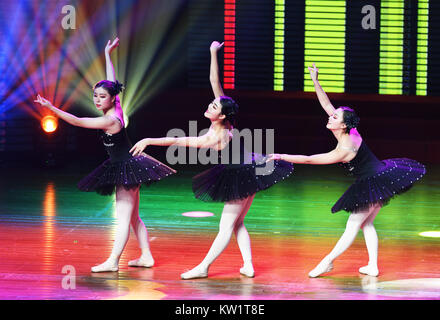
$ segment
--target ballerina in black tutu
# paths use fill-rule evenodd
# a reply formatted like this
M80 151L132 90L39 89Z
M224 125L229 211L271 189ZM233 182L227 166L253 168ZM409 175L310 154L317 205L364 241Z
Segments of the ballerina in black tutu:
M336 148L328 153L309 156L299 155L276 154L270 155L269 160L284 160L294 163L321 165L327 164L340 163L357 178L332 208L333 213L343 210L351 213L348 219L345 231L331 252L309 273L309 277L316 277L333 269L333 261L351 245L360 229L363 231L369 257L368 265L360 268L358 272L372 276L378 276L379 272L377 263L378 249L378 238L373 222L379 210L393 197L406 191L426 173L425 167L417 161L405 158L390 159L379 161L365 143L357 130L359 119L353 109L346 107L334 108L318 81L318 70L313 63L313 68L309 67L310 74L315 86L316 93L323 108L329 116L327 127L334 135L338 141Z
M132 146L129 140L125 129L123 112L118 95L122 91L122 86L116 79L114 70L110 55L114 48L118 46L120 39L116 38L112 43L108 41L105 51L107 80L100 81L93 87L94 103L97 109L103 112L104 116L93 118L79 118L53 106L51 102L38 95L36 102L49 109L62 119L75 126L92 129L101 129L101 138L110 157L89 175L82 179L78 184L79 189L83 191L95 191L103 195L111 195L116 192L116 208L117 224L116 237L111 255L104 263L91 268L92 272L118 271L119 259L128 240L131 225L135 233L142 251L140 258L129 262L129 266L152 267L155 263L150 251L147 229L139 216L139 189L141 184L148 185L176 172L174 170L145 154L134 157L128 152Z
M204 114L211 122L209 130L205 135L198 137L183 137L147 138L140 141L132 148L133 155L139 154L149 145L168 146L172 145L202 148L208 148L212 152L219 151L218 164L194 177L193 182L193 190L197 198L206 201L216 201L225 202L220 222L218 234L205 258L198 266L180 275L182 279L190 279L207 277L209 267L227 246L234 231L241 252L244 264L239 273L249 277L254 277L254 270L252 260L250 239L243 221L252 203L256 192L266 189L290 175L293 170L293 165L284 161L276 161L273 167L267 169L267 163L260 163L253 159L252 154L243 148L243 144L237 144L241 147L239 153L232 153L235 149L233 142L237 141L238 135L234 134L235 118L238 112L238 106L231 98L225 96L219 79L217 52L224 45L214 41L211 45L210 50L211 54L210 79L215 98Z

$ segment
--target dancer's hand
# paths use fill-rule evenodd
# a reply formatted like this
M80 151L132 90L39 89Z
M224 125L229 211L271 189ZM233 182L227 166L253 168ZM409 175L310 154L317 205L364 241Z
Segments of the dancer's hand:
M313 69L312 67L308 67L308 69L310 73L311 78L313 81L317 81L318 79L318 74L319 70L316 66L314 62L313 64Z
M129 152L132 153L133 156L136 156L142 154L143 150L150 144L148 138L146 138L139 141L131 148Z
M38 94L37 96L37 100L34 100L34 102L38 103L42 106L48 108L49 108L49 109L54 107L52 103L48 100L42 97Z
M269 154L268 159L267 157L266 162L268 162L276 160L282 160L282 155L280 154Z
M117 36L113 42L112 43L109 39L105 48L105 53L109 55L110 55L113 50L117 47L119 46L119 39Z
M210 50L211 52L215 53L217 52L223 47L224 43L225 42L219 43L218 41L214 41L211 43Z

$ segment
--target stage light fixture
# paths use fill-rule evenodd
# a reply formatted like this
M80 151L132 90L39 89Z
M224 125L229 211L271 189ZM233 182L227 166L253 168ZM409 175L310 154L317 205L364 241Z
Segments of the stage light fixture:
M47 133L52 133L57 130L58 126L58 121L56 117L49 115L44 117L43 117L41 121L41 126L43 130Z

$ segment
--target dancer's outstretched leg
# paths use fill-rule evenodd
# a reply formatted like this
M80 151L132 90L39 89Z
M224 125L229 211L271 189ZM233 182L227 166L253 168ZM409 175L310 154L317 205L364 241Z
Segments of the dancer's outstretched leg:
M242 212L236 222L234 230L239 248L242 255L243 261L243 266L240 270L240 273L248 277L254 277L254 270L253 266L252 259L251 243L249 235L245 226L244 225L244 219L252 204L255 194L247 198L247 202Z
M136 203L136 190L134 189L126 190L121 186L116 188L116 217L117 219L116 236L112 252L109 258L103 263L90 269L93 272L97 272L118 271L118 265L120 257L127 242L129 237L131 216Z
M367 218L361 227L363 231L366 245L368 253L369 259L368 265L360 268L359 271L360 273L365 274L372 276L378 276L379 272L378 267L378 239L376 231L373 222L377 214L381 208L381 204L377 204L374 210L371 215Z
M375 212L376 206L372 205L369 209L350 214L347 222L345 231L331 252L309 273L309 277L316 277L333 269L333 261L347 249L349 248L355 239L361 227L368 217L374 212Z
M151 253L149 243L148 232L144 224L139 215L139 189L137 189L136 200L136 204L133 211L131 218L131 225L132 229L136 236L141 250L141 256L137 259L129 261L128 265L135 267L146 267L148 268L154 266L154 260Z
M190 279L207 277L209 267L227 246L230 240L235 227L235 223L240 216L247 203L248 198L245 199L233 201L225 203L220 221L219 231L211 247L203 261L197 266L191 270L180 275L182 279Z

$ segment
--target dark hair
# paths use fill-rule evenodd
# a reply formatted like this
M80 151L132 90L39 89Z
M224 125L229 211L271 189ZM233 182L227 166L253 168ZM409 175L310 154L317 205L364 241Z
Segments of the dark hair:
M99 81L93 88L93 90L94 92L97 88L101 87L107 91L112 97L118 95L124 89L124 85L116 80L115 82L107 80L101 80L103 81Z
M222 107L221 113L225 115L225 120L229 122L232 126L236 127L236 119L238 112L239 107L233 99L227 96L221 96L220 99L220 103Z
M360 119L357 115L353 109L345 106L341 107L340 107L343 111L343 122L345 123L346 127L345 133L349 133L352 128L357 128L358 124L359 126Z

